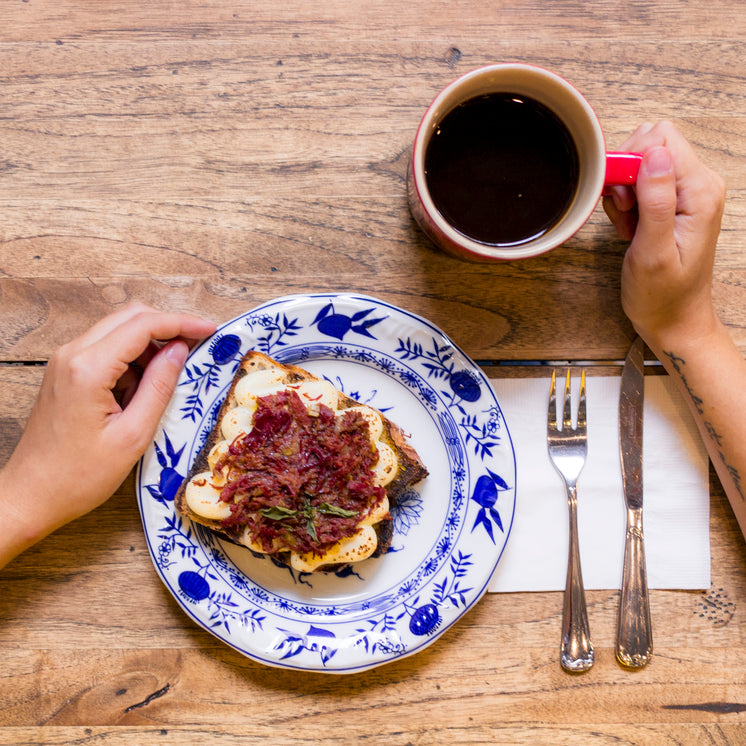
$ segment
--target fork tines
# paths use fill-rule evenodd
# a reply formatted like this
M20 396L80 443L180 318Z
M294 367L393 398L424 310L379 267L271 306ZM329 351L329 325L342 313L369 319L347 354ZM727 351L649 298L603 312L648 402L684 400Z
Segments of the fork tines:
M585 370L582 370L580 387L577 419L577 423L574 429L585 432L587 426L586 413ZM573 429L572 422L570 380L571 380L569 368L566 374L563 411L562 430L569 430ZM552 370L552 374L548 412L548 429L551 431L558 431L556 406L556 373Z

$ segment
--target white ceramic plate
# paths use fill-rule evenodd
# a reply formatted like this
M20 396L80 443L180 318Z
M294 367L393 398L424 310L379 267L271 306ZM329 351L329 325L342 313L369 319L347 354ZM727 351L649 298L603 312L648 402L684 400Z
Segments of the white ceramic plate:
M256 661L287 668L342 673L360 671L415 653L431 643L480 599L507 543L514 515L516 467L512 443L494 392L477 366L438 329L420 317L371 297L326 294L280 297L230 321L192 352L152 446L141 460L137 476L137 492L146 538L157 572L190 618L225 642ZM298 573L226 541L175 513L173 496L211 428L242 354L253 348L326 378L351 397L377 408L402 427L429 470L429 476L409 491L393 512L395 530L390 552L337 573Z

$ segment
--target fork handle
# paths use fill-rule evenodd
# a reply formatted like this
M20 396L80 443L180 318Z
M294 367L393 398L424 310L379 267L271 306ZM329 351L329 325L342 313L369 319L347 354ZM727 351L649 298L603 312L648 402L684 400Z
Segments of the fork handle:
M636 669L644 667L651 659L653 650L651 622L649 604L641 510L628 510L623 573L619 612L616 651L616 658L622 666Z
M580 559L577 524L577 489L575 485L568 485L569 527L569 547L567 573L563 612L562 637L560 652L560 661L563 669L570 672L586 671L592 667L594 660L594 653L590 638L590 634Z

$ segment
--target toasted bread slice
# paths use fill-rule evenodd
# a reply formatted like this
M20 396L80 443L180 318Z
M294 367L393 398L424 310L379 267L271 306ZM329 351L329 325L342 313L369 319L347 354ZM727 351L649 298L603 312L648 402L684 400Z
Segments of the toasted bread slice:
M277 560L303 572L339 570L340 566L385 553L392 542L393 524L389 511L407 488L426 477L428 471L400 428L379 411L350 398L325 381L296 366L282 364L255 350L244 355L213 427L175 497L176 509L183 515L256 552L272 555ZM297 469L297 442L274 443L279 427L264 426L275 413L299 428L305 422L301 437L313 439L313 469L327 469L326 475L316 476L313 485L327 484L326 479L341 474L339 463L360 461L354 478L345 476L347 485L354 485L356 502L351 502L345 485L335 494L316 494L311 483L292 482L297 473L306 474L309 466ZM316 427L332 430L331 437L316 434ZM359 492L357 485L368 485L368 491ZM275 473L265 482L264 470ZM321 467L327 460L337 467ZM275 449L262 456L262 448Z

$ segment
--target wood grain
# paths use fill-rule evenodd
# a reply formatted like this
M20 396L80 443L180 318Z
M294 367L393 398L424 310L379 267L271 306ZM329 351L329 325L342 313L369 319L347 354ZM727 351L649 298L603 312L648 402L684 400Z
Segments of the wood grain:
M10 270L0 281L0 320L6 332L0 340L0 359L11 361L45 360L63 340L78 335L96 319L128 301L141 300L160 308L186 310L224 322L277 295L329 291L373 294L426 317L446 331L472 357L479 360L621 359L633 334L619 302L619 277L624 248L611 234L611 228L597 215L569 244L545 257L494 266L467 264L448 258L427 245L413 226L404 203L396 206L394 219L385 218L386 204L375 217L380 234L372 234L370 222L361 223L354 202L333 210L316 202L295 202L293 218L287 218L288 203L273 217L262 218L275 227L263 229L263 238L251 240L252 230L214 229L212 239L207 236L208 228L194 229L190 239L184 226L174 229L182 235L171 245L146 228L164 219L132 217L142 235L126 238L80 238L103 233L117 220L101 205L88 209L78 233L59 240L50 236L56 228L45 229L44 235L6 242L17 247L18 255L4 263ZM726 217L714 287L714 298L737 343L746 350L746 284L739 266L739 240L746 227L746 201L732 200ZM71 255L77 257L87 275L66 277ZM319 221L319 214L329 216L329 225ZM77 219L64 209L68 221ZM131 233L123 223L122 234ZM146 260L153 269L145 272Z
M620 360L633 334L619 302L619 275L626 245L616 238L600 206L578 235L550 255L518 263L475 266L443 256L426 241L409 216L404 189L411 140L425 106L455 76L483 64L506 60L529 61L555 70L579 87L599 114L610 148L619 148L639 123L667 118L679 125L705 162L725 177L729 191L715 268L715 306L746 353L746 112L743 104L746 19L740 0L661 0L620 4L611 0L410 2L187 0L178 3L137 0L6 0L0 17L0 466L18 442L52 351L110 311L136 299L225 321L273 297L304 292L366 292L428 317L479 362ZM746 649L743 632L746 603L746 547L714 473L711 477L712 588L703 592L652 591L657 653L651 666L638 673L624 672L613 659L618 592L593 591L588 602L599 657L591 673L569 677L556 663L561 593L490 594L444 636L418 655L352 677L294 673L246 660L190 621L156 576L145 542L130 476L108 503L33 547L0 573L0 744L198 744L360 742L395 744L470 743L530 744L737 744L746 743ZM490 376L528 373L485 365Z
M474 2L460 6L457 30L416 3L408 5L397 35L390 33L386 9L335 3L319 14L296 2L279 10L269 3L226 9L216 3L190 3L177 17L142 2L132 5L67 2L52 10L46 3L14 3L3 49L4 153L0 163L1 324L12 332L0 348L4 360L44 360L63 335L58 319L74 334L128 298L205 313L222 322L264 300L288 292L343 290L374 292L434 319L477 358L616 358L625 350L631 333L618 301L618 277L623 250L600 209L579 236L554 254L514 266L474 267L437 254L413 225L406 206L403 187L411 139L422 112L436 92L456 74L497 59L527 60L553 68L579 86L600 114L610 145L618 147L639 122L672 116L711 166L724 175L731 189L716 273L718 306L741 346L746 346L739 309L744 308L738 273L745 217L743 161L746 143L741 91L742 19L734 3L658 4L655 13L634 9L606 18L610 3L564 4L560 15L537 3L524 3L520 13L498 2L488 14ZM527 19L539 13L544 29Z
M389 743L394 746L423 745L436 743L485 744L498 743L505 746L523 746L527 744L554 744L564 746L592 743L602 746L632 746L638 744L674 744L678 746L700 746L704 743L722 746L743 743L744 726L723 724L664 724L652 723L624 725L565 726L542 723L528 723L519 725L507 725L460 727L427 727L414 732L397 730L395 726L386 729L386 733L360 737L371 743ZM221 746L237 746L249 743L280 744L288 742L272 728L251 726L233 727L229 730L192 726L166 727L64 727L60 726L41 729L11 728L5 733L0 732L0 744L11 746L66 746L70 744L105 743L113 746L161 744L167 746L178 744L217 744ZM305 744L319 744L319 734L311 729L300 734L292 743ZM323 743L341 744L350 742L344 736L332 731ZM44 740L37 740L40 729Z
M298 0L278 6L269 0L238 2L228 6L216 0L182 3L177 14L171 6L136 0L129 2L114 0L105 7L90 0L62 0L53 5L30 3L13 5L7 12L10 23L4 30L4 39L26 41L71 38L75 40L128 38L136 41L246 38L280 42L308 38L337 43L346 38L425 39L454 37L508 43L526 39L552 40L552 31L561 32L570 40L596 37L624 41L655 40L685 38L742 38L745 24L737 2L726 0L681 4L673 0L662 0L654 5L620 6L612 0L595 0L591 6L572 0L548 6L540 0L524 0L519 4L493 0L483 3L462 2L457 9L448 9L448 5L413 2L392 10L387 3L331 0L320 9Z
M649 668L632 675L615 664L613 650L618 597L617 591L589 592L589 613L597 644L597 664L587 676L567 676L558 666L556 650L561 613L561 593L489 594L465 618L421 654L351 677L271 669L244 658L192 624L158 579L145 546L131 477L107 504L56 533L17 559L0 576L0 647L4 652L0 683L0 743L60 743L101 739L110 744L129 737L140 743L231 743L244 736L276 743L312 741L333 717L346 716L345 737L395 743L486 742L527 743L536 738L555 743L580 743L593 732L601 741L693 743L717 733L716 743L738 743L746 717L741 601L746 595L746 551L726 499L712 475L712 589L704 592L653 591L651 601L656 627L656 656ZM7 426L3 433L20 433L41 374L38 367L0 368L0 417ZM324 741L334 743L342 738L332 734Z

